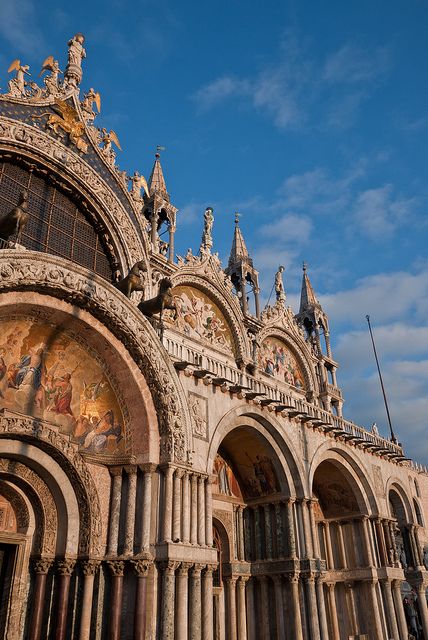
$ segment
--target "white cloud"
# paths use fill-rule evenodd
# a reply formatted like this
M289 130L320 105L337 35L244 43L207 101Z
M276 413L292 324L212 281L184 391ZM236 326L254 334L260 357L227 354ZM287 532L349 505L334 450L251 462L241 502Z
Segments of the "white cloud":
M194 97L198 105L201 110L209 110L226 99L232 96L243 95L249 91L248 83L244 80L240 80L229 76L223 76L206 85L198 90Z
M360 193L355 204L355 219L359 230L373 240L383 240L387 237L389 238L400 225L407 221L413 210L417 202L415 198L408 199L398 198L394 197L394 190L391 183L379 188L369 189Z
M331 83L358 83L370 81L377 78L388 70L390 62L389 50L384 47L369 49L362 49L348 44L330 55L325 61L323 71L323 79Z
M293 243L305 244L308 240L313 226L311 220L306 216L289 213L271 223L261 226L259 232L261 236L284 244Z

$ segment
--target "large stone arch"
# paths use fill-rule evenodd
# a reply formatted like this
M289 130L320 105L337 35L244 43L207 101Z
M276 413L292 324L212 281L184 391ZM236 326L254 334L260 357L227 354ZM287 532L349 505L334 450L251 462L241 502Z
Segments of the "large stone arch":
M380 511L378 502L371 486L368 480L370 476L368 471L364 464L358 459L351 455L349 451L338 443L333 446L329 441L320 445L313 456L309 466L309 475L308 480L311 493L315 472L322 462L330 462L340 467L344 475L350 484L355 494L358 504L361 513L367 515L379 515Z
M222 442L230 432L238 428L247 426L257 431L269 444L276 456L275 464L279 465L278 469L291 498L303 497L305 493L304 472L298 463L299 457L293 446L285 434L279 422L273 418L267 419L261 410L252 407L250 411L248 406L241 406L231 410L220 420L215 429L209 447L206 471L211 474L215 457Z
M4 150L16 158L21 157L31 163L40 162L45 169L59 175L72 191L84 194L88 201L104 222L115 245L118 252L119 261L124 272L143 257L148 255L146 238L143 234L139 233L128 212L112 189L95 169L80 155L47 133L31 125L1 116L0 121L0 151ZM137 212L132 212L137 221Z
M49 295L74 305L76 309L88 311L92 316L108 327L109 331L126 347L134 362L145 378L153 400L159 426L160 442L160 457L162 461L186 461L191 438L189 428L190 420L184 394L175 370L150 323L138 310L135 305L114 287L93 273L79 266L49 255L35 252L20 252L13 250L3 250L0 256L0 290L5 291L30 291ZM3 294L1 303L7 304L7 296ZM83 317L83 313L79 310L76 315Z
M401 479L396 476L390 476L387 481L386 486L386 491L387 505L388 511L390 511L389 500L389 496L391 491L393 491L397 494L401 501L405 512L405 516L408 523L414 523L414 514L411 502L411 497L409 497L408 493Z
M248 337L243 329L242 313L238 303L233 298L225 287L199 275L192 273L179 271L173 276L172 281L174 286L186 286L197 289L206 294L215 304L223 314L231 330L234 342L235 352L235 359L239 362L251 357L251 350Z
M300 336L289 330L279 327L269 325L260 331L258 335L258 342L260 345L266 340L270 338L275 338L283 342L290 351L295 357L302 370L304 376L306 388L305 392L312 392L317 388L315 370L306 346Z

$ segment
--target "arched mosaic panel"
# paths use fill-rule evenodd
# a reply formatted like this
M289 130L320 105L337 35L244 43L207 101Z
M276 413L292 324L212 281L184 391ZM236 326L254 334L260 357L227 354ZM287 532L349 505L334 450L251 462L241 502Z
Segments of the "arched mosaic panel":
M190 338L214 347L228 353L233 352L233 341L232 334L225 317L216 304L204 293L196 288L181 285L173 288L174 301L177 309L177 316L174 321L172 311L165 313L167 322Z
M82 451L94 454L108 454L123 453L125 449L124 420L117 396L113 389L107 369L101 358L80 341L78 337L60 327L36 321L32 318L22 317L11 319L0 319L0 406L49 421L59 426L61 432L70 436L74 442L78 443Z
M258 354L258 363L259 369L265 373L283 381L300 389L304 389L305 385L303 372L294 355L284 342L274 337L269 337L262 342Z

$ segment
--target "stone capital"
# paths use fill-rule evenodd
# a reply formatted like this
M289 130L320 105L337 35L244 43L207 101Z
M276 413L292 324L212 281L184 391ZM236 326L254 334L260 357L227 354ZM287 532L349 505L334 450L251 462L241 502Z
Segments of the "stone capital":
M174 575L176 569L179 567L180 563L176 561L172 561L170 560L168 561L162 561L159 566L166 576L167 575Z
M178 572L179 576L186 576L187 578L189 570L192 568L193 564L189 562L181 562L179 567L178 568Z
M181 468L177 468L175 471L174 476L174 478L176 478L180 480L184 475L185 474L185 470Z
M48 558L40 557L42 558L35 559L32 561L33 569L36 574L47 574L49 570L53 564L53 560L52 558Z
M153 564L151 561L143 559L135 559L130 561L130 563L133 567L138 577L147 577L148 574Z
M57 560L56 565L56 570L59 575L64 576L71 576L73 572L76 561L75 559L67 558Z
M86 576L91 575L95 575L97 572L100 565L100 560L90 559L86 559L88 560L84 560L80 561L80 566L82 570L83 575Z
M112 476L120 476L122 473L123 466L116 466L114 467L109 467L109 471Z
M143 474L152 474L157 468L157 464L153 463L144 463L139 465L141 471L145 473Z
M115 577L123 577L124 573L125 566L125 562L124 561L116 560L110 560L112 561L107 561L106 564L110 571L112 576Z
M205 565L199 563L195 563L192 568L191 571L192 577L196 578L199 577L200 577L202 571L205 567Z
M135 465L128 465L124 466L124 469L128 475L133 475L137 474L138 467Z

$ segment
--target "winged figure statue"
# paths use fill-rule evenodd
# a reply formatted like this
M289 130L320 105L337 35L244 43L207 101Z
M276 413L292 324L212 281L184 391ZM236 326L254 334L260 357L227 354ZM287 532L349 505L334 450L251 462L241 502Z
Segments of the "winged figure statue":
M25 87L27 83L25 79L25 75L30 76L29 69L29 65L21 65L20 59L15 59L11 64L8 69L8 73L11 73L12 71L16 71L15 77L10 80L8 84L9 88L9 94L14 97L21 97L25 96Z
M148 197L149 195L149 191L147 182L144 176L137 171L135 171L133 175L128 178L132 183L130 195L135 200L141 200L141 190L142 188Z
M87 153L88 149L88 144L82 138L85 132L85 124L79 120L79 116L76 110L70 105L66 101L58 99L52 106L57 113L53 114L49 112L44 113L39 116L33 116L33 118L42 118L47 115L48 116L47 127L51 128L56 134L60 133L60 129L69 135L70 142L76 146L82 153Z
M96 118L96 114L93 109L93 104L95 104L99 114L101 110L101 98L100 93L96 92L91 87L88 92L84 95L84 99L81 103L82 112L86 121L92 121Z
M47 57L43 63L42 68L39 74L39 77L45 73L50 71L49 75L45 76L44 81L48 94L53 95L58 94L59 84L59 73L63 72L60 70L58 60L57 62L52 55Z
M108 154L112 149L112 142L118 147L118 149L122 151L118 138L115 132L111 129L109 133L106 128L101 128L101 141L103 145L103 150Z

